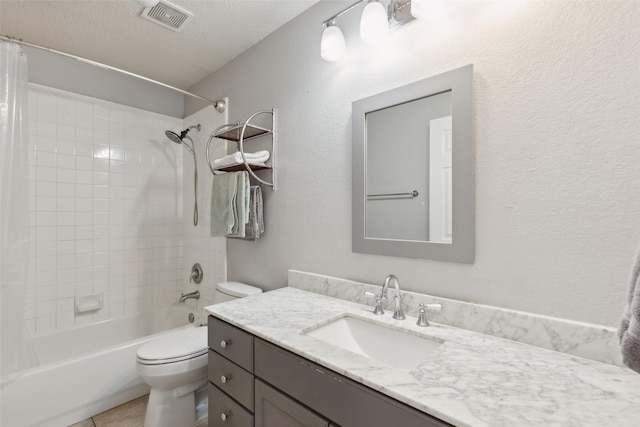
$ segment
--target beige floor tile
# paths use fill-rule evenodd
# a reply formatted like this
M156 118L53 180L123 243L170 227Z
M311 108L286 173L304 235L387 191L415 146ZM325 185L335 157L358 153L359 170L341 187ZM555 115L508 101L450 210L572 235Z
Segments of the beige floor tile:
M74 424L68 427L95 427L95 425L92 419L88 419L81 422Z
M144 423L144 418L148 399L148 395L142 397L102 413L93 417L96 427L143 427Z

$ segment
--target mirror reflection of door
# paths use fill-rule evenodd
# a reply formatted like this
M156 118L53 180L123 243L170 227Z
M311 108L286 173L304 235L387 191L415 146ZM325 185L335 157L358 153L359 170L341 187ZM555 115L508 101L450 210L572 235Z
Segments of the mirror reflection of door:
M447 91L367 113L365 119L366 173L365 238L414 241L428 241L440 243L452 243L451 191L451 92Z
M452 116L447 116L430 121L429 156L430 161L429 168L429 240L433 242L452 243Z

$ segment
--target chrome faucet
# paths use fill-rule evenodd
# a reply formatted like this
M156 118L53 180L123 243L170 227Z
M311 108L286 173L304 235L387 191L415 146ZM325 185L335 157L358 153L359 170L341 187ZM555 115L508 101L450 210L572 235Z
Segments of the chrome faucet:
M200 293L197 289L196 291L189 293L185 294L181 294L181 296L178 301L180 303L184 303L186 300L191 299L199 299L200 297Z
M391 281L394 282L396 294L394 298L395 305L395 309L393 315L394 319L402 320L406 318L406 317L402 309L402 297L398 278L392 274L386 277L383 286L381 295L382 299L386 299L387 295L387 290Z

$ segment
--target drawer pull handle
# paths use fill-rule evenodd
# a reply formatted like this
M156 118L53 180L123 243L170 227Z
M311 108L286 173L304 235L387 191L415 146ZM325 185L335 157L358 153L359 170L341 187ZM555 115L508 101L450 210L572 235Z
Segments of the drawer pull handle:
M229 411L221 413L220 417L223 422L226 422L227 419L231 417L232 414L231 411Z
M232 343L231 339L225 339L227 340L223 340L220 342L220 346L223 348L227 348L226 347L231 345Z
M228 375L222 375L220 379L220 381L224 384L231 380L232 379L232 375L230 374L226 374Z

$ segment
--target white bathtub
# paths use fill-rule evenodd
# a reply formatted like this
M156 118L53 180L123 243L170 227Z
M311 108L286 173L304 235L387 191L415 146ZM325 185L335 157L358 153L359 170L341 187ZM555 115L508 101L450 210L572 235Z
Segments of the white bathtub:
M40 365L2 379L0 386L0 427L65 427L148 393L149 389L139 378L135 369L137 349L147 341L171 329L182 327L193 327L188 320L189 308L184 305L175 305L168 308L107 321L91 325L33 336L33 343Z

